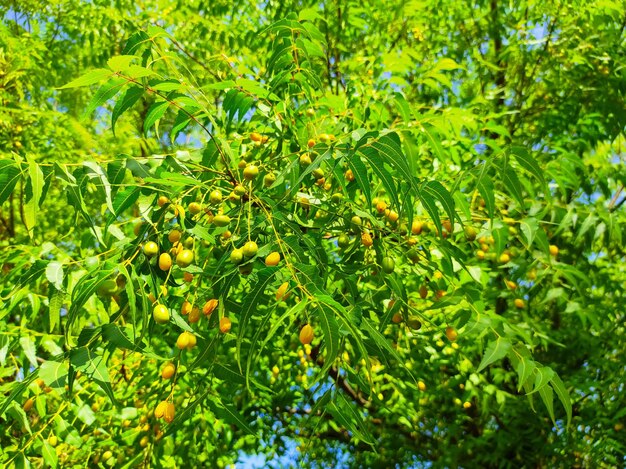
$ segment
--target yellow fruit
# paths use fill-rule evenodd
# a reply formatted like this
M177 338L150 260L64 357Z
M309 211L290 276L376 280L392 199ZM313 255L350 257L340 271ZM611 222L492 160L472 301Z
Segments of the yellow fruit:
M58 438L54 435L51 435L48 439L48 443L53 447L57 446L58 442Z
M181 238L182 233L178 230L172 230L168 235L168 240L173 243L174 243L178 242Z
M515 290L517 288L517 284L514 282L509 280L505 280L505 283L509 289Z
M442 272L437 270L438 271L435 271L433 275L435 279L437 279L438 280L443 278L443 276Z
M231 231L227 230L223 232L221 236L224 240L230 239L232 235Z
M425 391L427 387L423 381L419 381L418 384L418 389L421 391Z
M222 317L219 322L219 328L220 332L225 334L228 333L231 329L231 320L227 317Z
M302 344L310 344L312 341L314 336L314 332L312 327L308 324L304 325L306 326L303 326L299 334L299 339Z
M268 266L277 266L280 261L281 257L279 253L277 252L272 252L266 257L265 261L265 265Z
M421 285L419 289L419 294L422 299L424 299L426 298L428 294L428 290L426 286L425 285Z
M157 324L163 324L168 322L170 318L170 314L168 308L161 304L159 304L154 307L153 312L153 318Z
M192 305L190 302L186 301L184 301L181 308L181 313L182 315L186 315L190 313L192 310Z
M470 402L466 401L463 403L463 407L466 409L472 408L470 407L472 406Z
M251 180L255 179L258 175L259 171L258 167L254 165L247 165L243 172L243 175L246 180Z
M172 260L171 256L167 253L162 253L159 257L158 264L160 269L164 271L167 271L171 268L172 264Z
M299 163L303 166L309 166L313 163L312 162L310 155L306 154L302 154L299 159Z
M162 369L161 375L163 379L169 379L173 377L176 371L176 368L174 364L170 362L167 362Z
M242 251L244 256L248 258L255 256L258 250L258 247L255 241L249 241L244 244Z
M371 236L369 233L365 232L361 234L361 241L364 246L369 248L370 247L373 245L373 241Z
M414 220L411 227L411 233L414 235L418 235L422 232L423 226L423 222L416 220Z
M384 214L387 208L387 204L383 201L379 201L376 205L376 210L378 213L379 214Z
M209 199L212 204L218 204L222 202L222 193L218 190L214 190L209 194Z
M147 447L149 443L149 439L147 436L143 436L140 441L139 443L142 448L143 448Z
M168 404L166 401L161 401L157 406L154 411L154 415L157 419L163 417Z
M194 347L197 343L197 340L195 335L191 333L187 332L188 341L188 345L187 348L190 349Z
M23 410L26 412L30 411L32 408L34 404L34 400L33 398L29 398L24 402L23 406Z
M209 315L215 310L218 305L218 300L216 299L210 299L204 304L203 309L203 314L208 316Z
M173 403L167 403L167 405L165 408L163 418L164 416L164 420L168 423L170 423L174 420L175 414L175 407Z
M235 264L240 264L243 260L243 249L239 248L233 250L230 255L230 261Z
M107 461L109 459L113 457L113 455L112 451L108 450L102 454L102 459L103 461Z
M175 257L176 256L181 252L182 252L184 248L182 244L183 243L178 242L173 245L173 246L170 250L170 254Z
M163 207L164 206L170 202L169 199L165 196L161 196L157 199L157 203L159 207Z
M550 245L549 248L550 255L551 255L554 257L558 256L559 250L558 246L554 245Z
M310 139L307 141L307 145L309 148L313 148L311 147L315 146L315 142L316 143L314 139Z
M483 260L485 259L485 255L486 255L484 251L482 250L477 250L476 254L478 259Z
M517 298L514 301L515 308L522 309L525 307L525 303L523 299Z
M445 332L446 336L450 341L454 341L457 339L458 335L457 331L452 327L448 326L450 327L447 327Z
M184 249L177 255L176 260L176 262L179 267L183 268L187 267L193 262L194 256L193 251L192 251L188 249Z
M276 293L276 301L280 301L287 298L286 294L289 286L288 282L283 282L285 283L281 284Z
M153 257L157 255L159 251L158 245L154 242L152 241L148 241L143 247L143 253L148 257Z
M440 299L448 293L444 290L438 290L435 294L436 298L439 299Z
M200 317L200 311L198 307L193 307L189 315L188 319L189 323L196 323L199 321Z
M181 350L186 349L189 345L189 340L188 333L185 331L180 334L177 340L176 344L177 348Z
M351 182L355 180L355 177L351 169L347 169L345 173L345 177L348 182Z
M263 140L263 136L260 133L256 132L252 132L250 135L250 139L255 142L260 142Z
M193 202L189 204L188 208L189 212L193 215L195 215L201 212L202 211L202 207L199 203L195 202Z
M229 225L231 221L230 217L226 215L218 214L213 218L212 222L215 226L220 227L224 227Z
M399 219L399 214L396 212L392 210L391 210L386 216L389 222L394 223Z
M499 258L499 262L505 264L503 263L508 263L510 260L510 255L506 253L502 253Z

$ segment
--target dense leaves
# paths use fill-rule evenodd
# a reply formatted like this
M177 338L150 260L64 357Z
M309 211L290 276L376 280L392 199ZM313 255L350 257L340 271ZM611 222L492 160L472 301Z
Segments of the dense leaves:
M471 7L457 2L276 2L202 5L165 0L157 9L123 0L116 2L30 2L0 9L0 313L1 465L97 466L270 465L422 466L428 465L620 467L626 450L623 389L624 313L623 187L626 182L621 145L626 120L623 39L626 11L619 2L478 2Z

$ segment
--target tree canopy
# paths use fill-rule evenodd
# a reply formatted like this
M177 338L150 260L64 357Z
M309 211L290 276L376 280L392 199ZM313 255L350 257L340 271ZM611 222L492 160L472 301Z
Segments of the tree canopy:
M626 453L624 225L626 170L622 145L626 120L626 7L619 1L522 2L427 0L212 2L27 0L0 5L0 465L22 467L226 467L232 464L278 467L623 467Z

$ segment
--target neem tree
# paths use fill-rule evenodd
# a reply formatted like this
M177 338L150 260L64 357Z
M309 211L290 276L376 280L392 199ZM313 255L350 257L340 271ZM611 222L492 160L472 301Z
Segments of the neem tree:
M625 121L623 35L626 13L618 2L568 4L479 2L471 8L458 2L396 2L380 0L363 5L274 2L196 6L189 2L161 2L159 10L132 2L14 6L4 10L0 38L0 190L1 216L0 435L2 464L138 466L223 465L261 453L266 464L322 465L330 461L356 465L529 466L620 465L625 451L623 381L623 246L621 233L624 173L620 141Z

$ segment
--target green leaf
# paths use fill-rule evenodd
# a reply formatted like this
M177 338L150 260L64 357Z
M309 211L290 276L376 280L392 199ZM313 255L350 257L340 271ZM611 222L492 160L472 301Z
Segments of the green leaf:
M544 174L537 162L529 153L526 148L518 146L512 146L510 149L510 154L512 154L520 165L535 177L539 181L542 183L545 183Z
M105 392L113 403L117 403L111 385L110 378L104 357L98 355L93 351L84 346L70 350L70 361L76 370L80 371L95 381Z
M222 399L218 396L210 396L207 402L212 411L217 417L222 419L249 434L257 434L247 423L239 412L233 405L224 403Z
M519 205L520 210L524 210L524 206L525 208L522 186L516 173L509 165L505 165L507 166L501 171L501 175L503 180L503 184Z
M0 160L0 205L4 203L9 198L21 176L20 170L18 168L12 161L6 160Z
M421 190L432 196L440 202L448 216L450 220L453 224L456 217L455 206L454 200L448 190L438 181L432 180L422 185Z
M44 381L46 385L58 391L63 391L67 381L67 377L69 370L69 364L65 361L61 362L50 360L46 360L39 368L39 377Z
M54 333L56 326L60 324L60 312L65 300L65 292L55 288L51 289L52 292L49 301L49 331Z
M55 261L51 261L46 268L45 274L48 281L58 290L63 290L63 277L64 279L63 270L63 266L61 262Z
M115 126L117 121L121 115L137 103L144 93L144 88L139 86L132 86L127 89L117 101L113 109L111 119L112 132L115 136Z
M113 78L101 87L97 91L83 113L83 118L89 117L96 109L105 105L109 99L112 99L115 95L121 91L123 87L127 84L127 80L119 78Z
M553 404L553 391L551 387L547 386L542 386L538 391L545 406L554 425L556 423L555 418Z
M324 302L324 297L318 297L319 307L318 306L319 315L318 317L320 326L324 336L324 343L326 347L327 353L324 359L324 365L320 373L325 374L332 365L339 354L339 328L332 307Z
M571 422L572 416L572 406L570 396L565 387L562 381L559 376L555 373L550 381L550 384L556 393L564 408L566 412L567 418L567 426L569 426Z
M126 188L122 191L118 192L113 201L113 214L118 217L122 215L124 211L133 205L137 200L141 192L141 188L136 186L131 186Z
M162 118L169 106L169 101L158 101L151 105L148 111L144 120L144 134L146 137L149 130L156 122Z
M42 445L41 451L42 457L46 465L55 468L58 466L58 457L55 449L47 440L43 440Z
M495 211L495 193L492 179L488 175L484 174L485 170L483 172L478 178L477 183L477 188L481 196L485 202L485 207L490 218L494 219L493 218Z
M372 204L371 199L370 181L367 173L367 169L365 165L358 154L353 154L347 158L347 162L349 167L352 171L354 175L356 183L366 199L368 205L371 209Z
M365 427L363 423L363 417L357 412L352 403L348 402L342 393L337 393L334 400L329 402L326 407L329 413L334 417L335 421L353 434L353 436L370 445L374 445L374 440Z
M80 77L65 85L58 89L64 89L81 87L86 86L93 84L98 83L113 75L110 69L96 69L88 72Z
M30 188L30 195L23 207L24 223L28 231L29 236L32 238L34 233L34 228L36 223L36 219L44 183L44 176L42 170L35 162L29 159L28 168L29 166Z
M502 337L499 337L495 340L490 342L485 350L485 352L482 360L476 371L479 372L495 361L500 359L504 357L507 353L511 347L511 343L506 339Z
M241 362L241 343L246 332L247 325L253 314L256 310L264 295L265 290L273 278L276 273L276 269L272 268L265 268L257 272L257 281L243 300L242 308L239 317L239 324L237 338L237 358L239 365Z
M380 162L375 160L375 152L370 148L364 148L360 153L367 159L371 169L380 179L392 202L396 208L400 207L396 186L393 176L390 174Z

